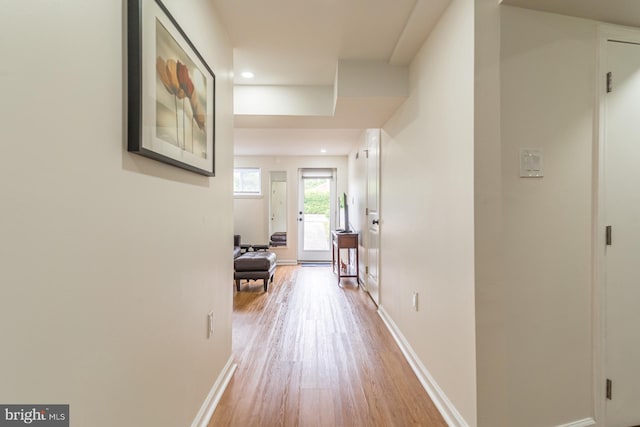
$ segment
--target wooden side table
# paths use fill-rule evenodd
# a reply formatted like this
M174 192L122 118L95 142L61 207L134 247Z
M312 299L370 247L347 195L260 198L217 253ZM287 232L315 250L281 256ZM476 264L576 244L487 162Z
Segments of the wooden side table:
M342 278L356 278L356 283L359 275L359 265L358 242L358 233L346 232L340 232L332 231L332 262L333 272L337 269L338 281L339 285ZM346 271L343 271L341 267L341 249L348 249L348 260L346 266ZM355 250L355 269L351 268L350 264L350 253L352 249Z

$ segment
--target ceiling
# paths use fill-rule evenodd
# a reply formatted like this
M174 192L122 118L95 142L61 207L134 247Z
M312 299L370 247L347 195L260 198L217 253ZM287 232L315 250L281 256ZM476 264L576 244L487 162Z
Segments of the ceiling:
M590 19L622 25L640 27L640 0L502 0L502 4L511 5L531 9L561 14Z
M361 134L361 130L357 129L296 129L282 128L274 129L252 128L235 128L235 139L242 141L241 146L235 148L235 155L276 156L341 156L345 155L345 147L352 147L354 142Z
M245 86L301 87L318 86L334 92L339 62L347 60L387 64L406 68L451 0L213 0L231 39L234 49L234 84ZM315 115L281 114L235 114L235 155L318 155L321 139L328 154L347 155L363 128L381 126L402 101L403 97L393 96L372 97L362 96L341 97L338 93L330 109L330 114ZM245 79L240 74L248 69L254 73L254 79ZM241 129L255 129L250 132Z
M405 98L397 96L339 96L337 86L338 64L342 61L371 61L404 68L409 64L448 4L448 0L213 0L231 39L234 49L234 84L246 88L266 87L273 88L320 88L319 92L337 93L329 113L317 114L251 113L235 114L235 155L348 155L364 128L381 126ZM632 26L640 26L640 0L502 0L503 4ZM240 74L248 69L256 75L253 79L245 79ZM326 154L321 154L320 149L326 150Z
M228 31L234 47L235 84L298 85L333 85L338 59L383 60L398 65L408 65L430 30L430 24L435 22L449 2L446 0L213 0ZM239 73L245 70L252 70L256 77L251 80L243 79ZM412 22L412 18L424 18L419 26Z

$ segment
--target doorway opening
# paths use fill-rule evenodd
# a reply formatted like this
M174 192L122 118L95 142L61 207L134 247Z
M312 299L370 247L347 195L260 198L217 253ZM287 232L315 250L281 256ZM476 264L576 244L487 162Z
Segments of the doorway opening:
M298 234L299 238L298 251L298 260L308 262L327 262L331 260L331 230L335 229L336 184L335 169L301 169L299 184Z

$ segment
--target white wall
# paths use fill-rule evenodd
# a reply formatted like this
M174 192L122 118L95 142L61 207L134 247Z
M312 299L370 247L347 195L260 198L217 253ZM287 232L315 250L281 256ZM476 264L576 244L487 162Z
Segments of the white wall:
M330 116L334 114L334 90L332 86L295 86L271 85L267 86L255 85L237 85L234 89L234 113L240 115L274 115L297 116Z
M475 26L474 171L475 191L474 195L475 227L476 332L477 397L478 427L512 427L508 414L509 402L507 362L508 356L506 285L504 278L503 246L502 227L503 219L500 120L500 8L497 0L476 0Z
M506 368L509 379L509 415L511 422L522 426L557 425L592 416L592 289L591 270L593 117L594 113L596 22L504 6L501 21L501 157L503 208L504 275L506 294L508 357ZM541 148L544 154L545 177L540 179L518 178L519 148Z
M589 21L504 6L499 8L492 0L478 0L476 20L476 249L478 373L478 425L489 427L564 425L593 417L591 292L592 166L596 23ZM545 178L519 179L519 148L541 148L544 154Z
M278 262L288 263L297 262L298 240L298 184L299 180L298 171L303 168L335 168L337 172L337 195L347 191L348 169L347 156L286 156L282 157L260 156L234 156L234 167L257 167L262 169L262 197L238 197L234 199L234 229L236 234L240 234L243 243L256 243L267 244L269 240L269 183L270 171L287 171L288 202L287 221L288 226L286 247L271 248L277 254Z
M473 86L474 10L473 3L466 0L453 0L412 63L410 71L410 97L383 128L382 138L381 185L381 305L397 326L435 381L469 426L476 426L475 320L474 305L474 231ZM419 312L412 311L411 296L414 291L419 293Z
M5 0L0 18L0 71L2 134L0 165L0 193L3 199L0 215L0 286L0 334L2 338L0 402L70 404L72 426L189 426L231 354L232 256L233 221L231 192L232 138L232 48L209 0L164 1L217 75L216 178L208 178L126 152L123 2L108 0L60 2ZM215 311L215 336L207 340L206 313Z

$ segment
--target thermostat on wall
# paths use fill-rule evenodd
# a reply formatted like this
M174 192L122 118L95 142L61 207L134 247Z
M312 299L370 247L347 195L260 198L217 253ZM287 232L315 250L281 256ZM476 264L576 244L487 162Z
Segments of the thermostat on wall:
M538 149L520 149L520 177L532 178L544 177L543 164L543 159L542 150Z

